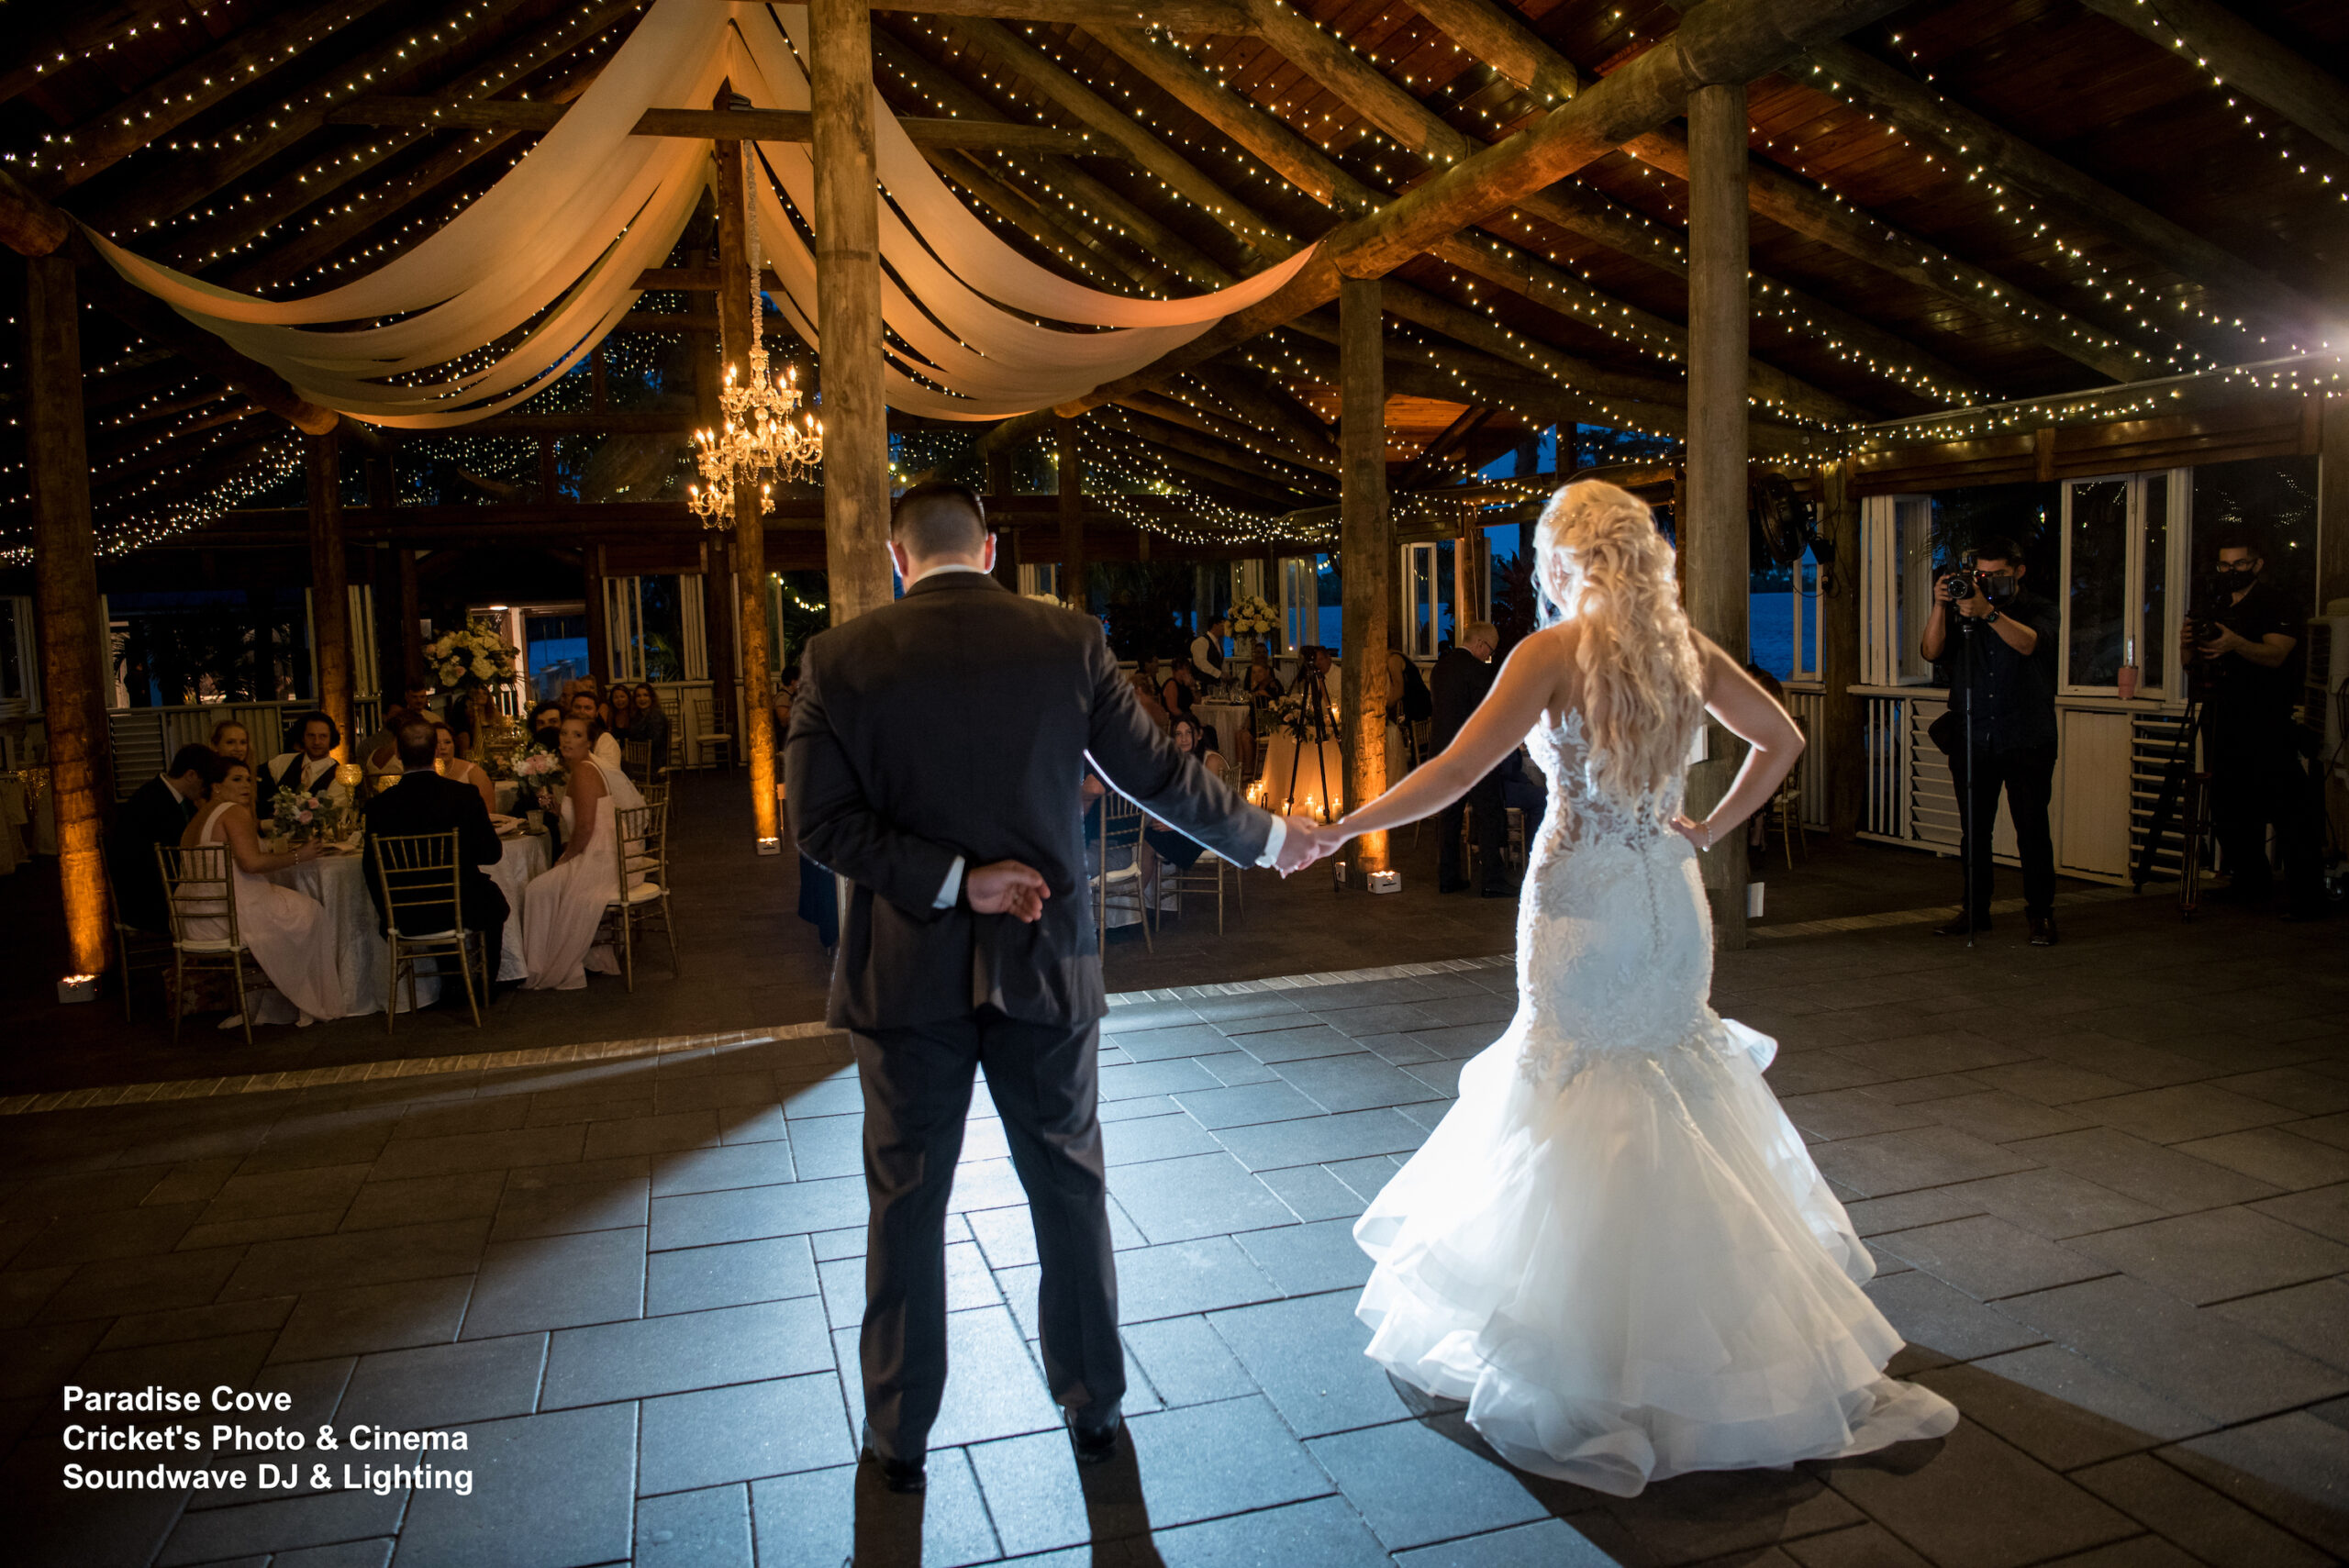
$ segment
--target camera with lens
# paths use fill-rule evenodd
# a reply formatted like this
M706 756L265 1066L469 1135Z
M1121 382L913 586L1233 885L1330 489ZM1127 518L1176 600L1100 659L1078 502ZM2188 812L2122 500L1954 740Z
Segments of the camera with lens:
M1972 599L1978 593L1994 605L2002 603L2011 597L2015 585L2014 574L2003 572L1988 573L1980 571L1970 563L1954 568L1942 578L1949 586L1952 602Z

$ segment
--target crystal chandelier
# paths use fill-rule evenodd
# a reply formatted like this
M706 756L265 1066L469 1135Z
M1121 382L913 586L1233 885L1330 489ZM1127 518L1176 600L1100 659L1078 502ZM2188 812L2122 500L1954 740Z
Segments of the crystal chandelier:
M751 283L748 376L738 384L736 366L729 363L719 395L722 415L721 429L696 431L696 462L701 481L688 486L689 506L707 528L724 529L734 527L737 486L757 486L763 512L771 506L774 484L807 477L822 460L821 423L813 413L800 414L801 396L793 368L777 377L771 373L763 339L762 261L754 221L747 226Z

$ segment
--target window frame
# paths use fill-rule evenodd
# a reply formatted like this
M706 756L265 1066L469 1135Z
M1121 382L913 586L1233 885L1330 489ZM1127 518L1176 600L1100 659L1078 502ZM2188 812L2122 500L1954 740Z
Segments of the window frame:
M2174 651L2184 622L2191 559L2193 467L2174 468L2068 477L2061 482L2059 514L2060 553L2055 596L2059 603L2058 695L2119 699L2119 683L2080 684L2070 679L2075 631L2073 582L2075 489L2077 485L2117 483L2125 484L2126 512L2122 592L2122 665L2134 662L2141 673L2135 695L2140 699L2168 703L2179 665ZM2148 490L2153 480L2165 481L2162 501L2165 526L2161 563L2164 585L2162 626L2149 628L2144 624L2148 558ZM2164 651L2162 682L2150 684L2143 679L2144 650L2156 636Z

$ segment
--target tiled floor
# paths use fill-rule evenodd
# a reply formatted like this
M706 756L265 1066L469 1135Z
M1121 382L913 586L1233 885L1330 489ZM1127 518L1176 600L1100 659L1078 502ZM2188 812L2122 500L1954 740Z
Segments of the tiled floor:
M2064 947L2032 951L2009 929L1971 953L1909 927L1776 941L1722 961L1719 1005L1782 1041L1772 1080L1881 1263L1872 1295L1910 1342L1895 1369L1948 1395L1966 1418L1948 1439L1854 1462L1677 1479L1627 1503L1509 1472L1451 1413L1406 1397L1362 1356L1351 1219L1443 1112L1461 1062L1497 1034L1511 1006L1508 967L1453 963L1404 977L1130 995L1111 1012L1101 1073L1133 1396L1130 1451L1099 1473L1073 1466L1030 1344L1035 1251L996 1124L974 1121L956 1192L949 1258L954 1373L918 1506L859 1483L854 1336L863 1294L857 1098L841 1041L813 1034L699 1051L0 1118L0 1391L11 1558L33 1563L565 1565L953 1563L1555 1565L2291 1565L2349 1556L2349 982L2341 927L2294 929L2221 911L2189 928L2152 898L2069 910ZM300 1462L295 1483L262 1493L65 1492L65 1462L145 1469L172 1455L64 1452L64 1386L283 1391L310 1447L233 1462ZM466 1431L464 1454L316 1451L325 1426ZM392 1462L472 1470L476 1490L311 1485Z

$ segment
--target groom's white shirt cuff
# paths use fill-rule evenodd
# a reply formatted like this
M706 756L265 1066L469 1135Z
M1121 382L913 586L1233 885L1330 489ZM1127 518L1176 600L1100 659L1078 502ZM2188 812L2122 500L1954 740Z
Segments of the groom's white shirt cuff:
M952 907L957 900L966 863L964 857L957 855L933 903L933 907L941 910ZM1274 867L1286 839L1286 821L1276 815L1272 820L1264 850L1253 863L1260 868Z

